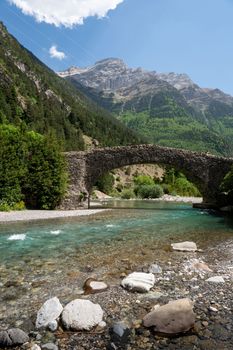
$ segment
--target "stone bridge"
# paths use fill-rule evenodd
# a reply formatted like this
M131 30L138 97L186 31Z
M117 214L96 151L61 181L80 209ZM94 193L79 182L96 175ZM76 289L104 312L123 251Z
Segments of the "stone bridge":
M110 148L100 148L85 152L69 152L65 153L68 164L69 172L69 186L67 195L61 206L62 208L71 209L77 208L83 200L88 198L93 186L99 177L108 171L125 166L137 164L156 164L174 167L177 170L185 174L188 179L196 185L202 194L204 203L209 203L213 205L217 205L220 197L219 187L224 177L233 165L233 158L227 158L211 155L207 153L201 153L184 150L165 147L161 147L156 145L135 145L131 146L122 146Z

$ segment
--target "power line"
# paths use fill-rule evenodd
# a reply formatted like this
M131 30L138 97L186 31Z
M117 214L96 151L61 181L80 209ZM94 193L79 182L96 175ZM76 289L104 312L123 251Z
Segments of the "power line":
M51 44L55 41L47 35L46 35L41 31L36 28L26 21L20 16L11 8L10 8L7 6L5 6L6 9L20 19L20 21L33 28L33 29L44 37L45 37L47 41L50 40L50 44ZM76 46L76 47L81 49L86 56L89 56L88 63L89 65L92 64L89 60L90 58L95 61L96 61L96 59L92 53L85 48L83 47L74 40L68 36L63 32L61 32L62 35ZM76 60L77 60L77 57L76 57L68 51L61 47L62 49L63 50L67 52L69 57L71 57ZM33 42L38 46L40 47L37 43L28 36L21 32L22 34L26 36ZM86 65L83 60L79 58L79 62L80 61ZM16 28L14 29L20 32L18 29L18 28L13 27Z

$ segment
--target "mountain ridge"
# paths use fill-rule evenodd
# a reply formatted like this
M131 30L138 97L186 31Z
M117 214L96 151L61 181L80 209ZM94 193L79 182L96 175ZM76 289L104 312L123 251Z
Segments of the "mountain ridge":
M25 126L30 130L34 130L42 134L53 133L64 146L64 150L75 150L84 149L85 145L83 137L85 135L94 139L98 140L101 146L109 146L136 143L141 142L142 139L120 122L92 101L80 91L68 82L60 77L17 41L7 30L3 23L0 21L0 122Z
M187 74L165 73L159 73L155 71L148 71L141 68L131 68L126 65L123 60L116 58L110 58L99 61L93 65L82 69L78 68L77 74L74 68L71 76L68 71L58 74L66 75L66 79L96 102L113 113L129 127L147 136L151 142L158 144L191 149L199 151L208 151L219 154L228 155L233 155L233 97L218 89L200 88Z

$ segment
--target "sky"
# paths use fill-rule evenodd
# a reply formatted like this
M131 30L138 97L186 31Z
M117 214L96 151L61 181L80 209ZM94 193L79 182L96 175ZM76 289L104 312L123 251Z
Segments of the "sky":
M187 73L193 81L202 87L219 88L233 96L233 0L0 0L0 19L7 27L10 33L14 35L22 44L53 70L58 71L64 70L71 66L89 66L102 59L110 57L117 57L123 59L128 66L163 72Z

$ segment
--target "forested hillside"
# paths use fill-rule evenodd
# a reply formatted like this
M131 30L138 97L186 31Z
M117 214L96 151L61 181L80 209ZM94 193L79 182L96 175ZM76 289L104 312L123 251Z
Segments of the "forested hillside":
M0 123L9 123L25 127L29 130L34 130L42 134L54 134L63 145L63 149L68 150L84 149L84 144L83 135L86 135L98 141L100 145L105 146L138 143L142 141L136 134L114 118L106 111L90 100L68 82L59 77L41 62L31 53L19 44L17 40L9 34L5 26L0 22Z

